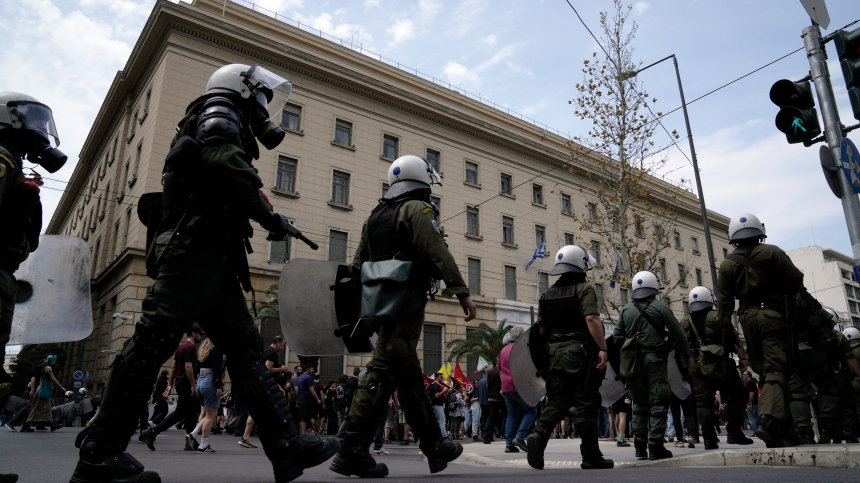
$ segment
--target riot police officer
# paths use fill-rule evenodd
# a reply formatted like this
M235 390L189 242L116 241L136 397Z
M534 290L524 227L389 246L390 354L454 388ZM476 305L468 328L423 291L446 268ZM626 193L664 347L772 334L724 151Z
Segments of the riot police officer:
M417 353L417 344L422 331L427 294L433 280L444 280L446 289L441 294L447 297L456 296L469 321L476 317L476 309L454 259L444 242L437 220L437 209L430 199L431 185L440 181L438 175L427 160L407 154L394 161L388 171L389 189L365 223L352 265L353 273L358 273L366 262L397 260L411 262L411 269L401 307L395 317L370 329L379 331L376 347L351 403L347 421L341 428L341 447L330 466L331 470L344 476L387 477L388 471L386 464L377 464L368 451L380 419L395 388L407 423L420 441L419 447L427 459L432 474L444 470L449 462L459 457L463 449L459 443L444 441L424 390L421 365Z
M549 274L562 276L540 296L537 326L531 330L539 330L542 338L549 340L549 367L547 375L547 404L534 430L526 439L528 453L527 460L530 466L537 469L544 469L544 452L554 427L575 409L574 427L582 442L580 446L583 469L606 469L614 467L614 461L604 458L598 446L598 411L601 401L599 390L605 375L607 359L607 347L594 288L586 282L586 271L593 268L596 260L581 247L570 245L561 248L556 254L554 267Z
M691 355L685 334L678 321L665 303L655 298L664 287L658 276L649 270L636 273L632 280L632 301L623 308L613 334L614 343L621 348L628 339L638 340L636 362L639 367L638 375L629 378L630 395L633 403L632 418L636 458L656 460L672 457L672 453L664 447L663 438L666 426L671 392L667 372L668 357L672 341L684 365L689 365Z
M290 92L290 82L259 66L232 64L217 69L208 82L206 93L190 104L165 161L161 222L148 224L147 271L155 280L142 302L142 317L112 365L99 410L75 441L80 450L78 464L71 479L73 483L98 482L145 483L161 481L157 473L148 471L125 450L150 393L160 367L177 346L180 337L197 321L214 343L228 358L233 392L238 395L260 429L259 436L278 483L288 482L302 475L303 469L323 463L337 451L337 442L304 435L300 437L281 390L262 360L263 345L239 283L250 285L244 248L253 232L248 219L256 221L277 240L296 230L280 215L274 213L260 190L263 185L251 163L259 157L258 140L268 149L276 147L285 134L269 120L268 103L285 102ZM143 435L149 448L154 450L152 433L146 430Z
M720 326L717 314L713 309L715 301L711 290L706 287L698 286L689 291L688 301L690 314L683 318L680 323L685 332L693 359L688 369L692 380L693 394L697 402L696 416L701 424L705 450L718 449L718 440L715 428L713 402L715 393L719 391L722 400L726 405L727 425L727 444L752 445L752 440L744 435L742 428L746 396L745 390L733 360L730 356L730 350L738 353L742 372L746 370L745 353L733 326Z
M1 92L0 97L0 360L5 360L5 346L10 338L17 285L13 274L19 266L38 246L42 222L42 209L39 195L41 182L38 175L28 178L23 171L23 159L42 166L51 173L58 171L68 158L57 148L59 141L51 109L31 96L15 92ZM12 381L4 368L0 367L0 384ZM17 481L16 475L0 475L2 481Z
M842 332L839 345L842 345L841 339L847 341L849 345L848 347L852 354L854 363L850 363L852 358L848 358L847 352L844 356L845 361L840 372L840 408L842 415L842 424L845 431L844 435L847 442L857 443L860 435L860 397L860 378L857 374L858 367L854 367L860 360L860 330L854 327L848 327Z
M728 231L729 240L735 248L720 265L717 292L718 317L721 327L731 323L736 298L740 302L737 313L746 341L749 364L755 372L762 375L762 391L759 399L756 435L770 447L781 447L791 443L792 430L785 395L787 389L788 369L785 349L788 345L786 329L786 296L794 296L803 286L803 273L798 270L787 255L776 246L763 244L766 234L764 225L755 215L744 213L731 218Z

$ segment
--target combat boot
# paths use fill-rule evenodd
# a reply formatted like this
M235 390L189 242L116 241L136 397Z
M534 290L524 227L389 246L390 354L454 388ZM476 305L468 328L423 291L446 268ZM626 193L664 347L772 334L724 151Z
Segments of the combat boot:
M369 449L372 442L372 435L365 431L345 431L340 442L340 448L330 466L330 470L344 476L356 475L362 478L382 478L389 474L387 466L381 463L377 464L373 457L369 453Z
M832 442L834 444L841 444L843 431L833 422L823 422L820 427L821 437L820 439L823 440L827 439L828 443Z
M259 435L265 453L272 465L276 483L284 483L294 480L303 474L303 469L310 468L322 464L334 455L338 451L339 443L335 438L323 439L309 434L298 436L293 432L281 434L272 433L267 430L262 429Z
M803 428L800 428L799 435L802 441L802 444L816 444L814 432L812 427L807 427Z
M531 434L526 439L526 445L528 450L527 457L528 464L533 468L541 470L544 468L544 452L553 429L545 427L541 421L535 428Z
M782 435L783 433L783 443L784 447L790 447L802 445L803 441L796 430L794 426L791 418L783 422Z
M702 434L704 442L704 446L705 450L710 450L719 449L717 437L715 429L712 427L708 427L702 429Z
M755 432L756 437L765 442L767 448L784 447L785 445L781 428L781 422L770 415L760 415L757 421L757 428Z
M614 467L614 463L612 459L605 459L597 444L588 445L581 444L580 447L582 458L581 469L610 469Z
M71 478L69 483L161 483L161 479L157 472L144 471L144 466L132 456L124 452L131 434L125 434L120 430L109 430L102 427L97 423L93 423L78 434L75 444L80 450L78 463Z
M846 443L855 444L856 444L860 443L860 441L853 433L846 431L843 434L843 439L844 439Z
M635 457L640 460L648 459L648 453L647 448L648 446L647 439L636 437L634 436Z
M431 474L440 472L447 468L448 463L457 459L463 453L463 448L460 443L450 442L440 439L434 443L430 442L425 443L425 439L422 439L419 446L422 452L427 459Z
M739 425L729 424L727 427L727 443L729 444L746 445L753 444L753 441L745 435Z
M658 441L657 443L650 443L649 441L648 447L649 453L648 460L657 460L669 458L673 456L672 452L666 449L662 441Z

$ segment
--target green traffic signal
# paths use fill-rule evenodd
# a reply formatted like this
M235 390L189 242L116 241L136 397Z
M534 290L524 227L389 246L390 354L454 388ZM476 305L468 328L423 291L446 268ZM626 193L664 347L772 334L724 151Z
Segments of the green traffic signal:
M787 141L792 144L810 141L821 134L821 130L816 109L812 88L808 80L796 82L785 79L775 82L770 91L770 99L781 108L776 117L775 123L777 128L786 135Z

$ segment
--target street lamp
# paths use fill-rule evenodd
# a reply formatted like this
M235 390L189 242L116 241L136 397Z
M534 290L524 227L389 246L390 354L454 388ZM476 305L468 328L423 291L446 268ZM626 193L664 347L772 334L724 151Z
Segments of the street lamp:
M676 56L673 54L637 70L632 70L624 72L619 76L620 80L625 80L633 78L643 71L651 67L671 58L674 63L686 126L687 136L689 143L697 188L700 207L704 225L704 229L713 286L713 290L716 291L717 285L717 269L715 263L715 258L711 238L708 218L694 145L686 103L684 95Z

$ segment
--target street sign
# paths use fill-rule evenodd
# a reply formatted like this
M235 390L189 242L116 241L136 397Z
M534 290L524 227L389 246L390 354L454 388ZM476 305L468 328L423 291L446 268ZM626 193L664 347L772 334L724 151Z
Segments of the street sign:
M841 199L841 189L839 185L838 174L841 166L838 166L833 158L831 149L827 146L821 146L819 151L820 157L820 162L828 185L832 192L836 197Z
M83 378L83 372L79 370L73 373L73 379L74 379L78 380Z
M842 167L851 185L856 192L860 194L860 152L852 141L848 138L844 138L841 143L840 147L842 162Z
M83 385L82 381L78 380L75 380L73 383L73 387L79 389L83 387Z
M825 29L827 29L830 23L830 17L824 0L800 0L807 12L811 20Z
M855 281L860 281L860 266L855 266L853 267L854 277Z

